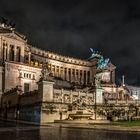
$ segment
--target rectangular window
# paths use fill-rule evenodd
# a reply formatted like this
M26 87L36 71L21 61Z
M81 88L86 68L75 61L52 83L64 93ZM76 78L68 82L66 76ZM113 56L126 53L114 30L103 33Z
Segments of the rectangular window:
M29 74L29 78L31 79L31 74Z
M29 92L29 83L24 83L24 93L27 92Z

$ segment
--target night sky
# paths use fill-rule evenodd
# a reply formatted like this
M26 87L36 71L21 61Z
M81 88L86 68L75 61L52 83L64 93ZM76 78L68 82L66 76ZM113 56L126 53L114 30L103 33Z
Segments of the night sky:
M1 17L5 17L12 21L16 23L16 29L20 32L27 36L28 42L34 46L47 50L66 55L86 59L90 56L91 53L89 49L90 47L102 52L106 58L110 58L111 62L117 67L116 73L118 74L116 79L118 83L121 82L121 75L124 74L126 78L126 83L131 84L140 85L140 31L140 0L43 0L45 1L37 0L0 0L0 11Z

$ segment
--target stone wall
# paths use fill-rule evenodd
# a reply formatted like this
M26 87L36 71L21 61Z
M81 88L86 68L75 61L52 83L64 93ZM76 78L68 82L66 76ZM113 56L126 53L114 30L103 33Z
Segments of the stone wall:
M25 121L33 122L38 123L40 123L41 117L41 107L42 106L33 104L31 105L21 106L20 108L19 119Z
M4 72L5 76L5 92L11 89L17 87L15 86L20 85L22 89L23 93L24 91L24 83L29 84L29 91L37 90L38 88L38 87L37 83L40 77L41 71L41 69L40 68L32 67L31 66L19 63L7 62L5 62L5 74Z
M45 81L41 83L43 84L39 84L39 91L37 91L37 90L24 93L22 93L20 89L16 87L11 90L10 90L3 94L2 99L2 106L3 110L2 117L12 119L18 119L26 121L30 121L38 123L52 122L55 120L59 120L60 118L60 112L62 112L62 119L66 119L68 116L69 112L76 110L84 106L81 104L86 103L88 103L88 105L93 105L93 95L92 93L80 92L69 90L57 89L53 89L53 82L49 82ZM74 102L75 104L78 100L79 104L80 105L73 105ZM68 110L70 110L69 105L72 105L71 111ZM48 86L50 86L50 90L48 90ZM40 87L41 88L43 89L41 91Z

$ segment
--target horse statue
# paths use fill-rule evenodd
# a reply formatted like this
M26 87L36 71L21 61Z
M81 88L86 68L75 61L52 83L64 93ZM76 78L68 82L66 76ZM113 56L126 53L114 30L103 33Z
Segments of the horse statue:
M107 65L109 61L109 58L105 59L104 59L102 55L101 58L100 57L99 61L97 65L97 69L104 69Z

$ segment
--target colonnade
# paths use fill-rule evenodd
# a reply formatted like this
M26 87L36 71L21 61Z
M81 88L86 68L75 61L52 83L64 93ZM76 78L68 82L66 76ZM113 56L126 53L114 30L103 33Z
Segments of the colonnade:
M3 42L2 53L3 61L8 60L8 61L12 61L21 62L21 47L19 46L8 44L7 42Z
M58 66L50 64L49 63L49 68L52 73L53 76L55 77L59 77L64 80L71 82L75 82L81 84L86 84L90 83L90 72L89 70L77 69L66 67Z
M72 67L68 65L65 63L63 65L63 61L62 63L60 62L58 62L62 64L59 64L61 65L57 64L57 60L55 65L55 63L54 60L52 64L50 61L48 65L50 72L51 70L52 76L60 78L63 80L64 80L68 81L72 83L72 82L82 84L88 84L92 81L91 78L91 73L90 68L84 69L81 65L81 68L76 67L76 65L73 65ZM31 55L31 52L28 52L28 63L31 64L32 64L31 57L32 53ZM39 64L39 59L38 61L38 66Z

